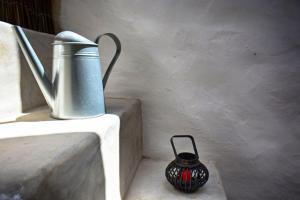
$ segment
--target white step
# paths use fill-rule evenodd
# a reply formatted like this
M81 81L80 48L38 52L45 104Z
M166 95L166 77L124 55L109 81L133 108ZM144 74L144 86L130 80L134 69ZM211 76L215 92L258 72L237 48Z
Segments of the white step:
M48 187L43 186L54 178L48 179L49 174L53 174L51 169L56 169L63 165L70 165L70 159L66 158L51 162L47 162L42 158L51 156L46 150L54 146L52 141L42 143L39 147L39 142L46 136L36 136L28 139L18 138L11 140L9 148L17 150L20 154L16 157L17 153L4 152L4 154L0 154L0 159L7 164L0 169L0 200L2 195L8 196L15 195L22 197L25 195L38 196L40 200L45 199L51 195L55 200L60 193L51 193ZM119 173L115 170L108 175L118 174L118 180L114 182L113 186L117 187L120 181L120 193L123 198L130 185L142 156L142 131L141 102L135 99L113 98L106 98L107 112L119 116L120 120L120 129L116 130L120 142L114 139L111 145L120 144L118 153L114 153L113 149L108 150L108 154L111 154L110 160L116 155L120 156L120 160L119 167L115 169L120 169ZM0 118L0 149L5 147L6 142L1 139L7 130L5 127L16 127L13 131L16 137L17 131L24 131L18 127L27 125L28 129L21 136L37 135L41 135L53 133L78 132L78 129L84 121L92 120L95 127L101 129L101 118L105 119L106 115L99 117L99 121L94 121L95 118L80 120L76 120L76 124L71 126L67 124L75 120L56 120L49 117L50 113L48 107L42 107L28 113L21 113L18 115L14 115L8 118ZM98 162L98 168L94 166L91 177L86 176L79 180L85 180L86 185L80 186L81 190L76 190L72 189L74 184L67 174L57 170L59 174L64 174L61 179L57 178L51 182L51 187L57 187L63 183L69 186L59 187L60 192L68 191L68 195L75 195L78 191L82 195L72 199L95 199L99 200L104 198L104 192L99 191L104 188L102 186L87 183L94 181L92 179L103 180L103 173L100 175L102 162ZM71 161L79 163L87 157L86 155L96 154L93 152L87 152L83 157L79 156L81 149L74 148L80 141L67 140L65 145L63 141L56 151L51 153L58 157L62 157L61 152L68 149L67 144L69 143L73 144L71 151L73 156ZM34 144L38 154L29 155L25 152L31 150L28 145L22 146L19 144L24 140L31 142L38 141ZM26 168L23 168L25 162L37 160L40 158L40 165L31 165ZM36 184L32 187L28 183L24 189L25 193L18 193L20 188L24 182L29 183L30 181ZM20 175L19 179L13 178L15 171L23 172L25 178ZM81 128L80 132L91 132L91 126ZM81 170L85 168L83 163L81 168L75 169L73 173L83 174ZM45 133L43 124L47 124L52 123L48 131ZM11 155L16 161L10 165L6 161L11 159ZM33 178L36 177L42 177L44 184L40 184L38 179ZM35 188L41 188L46 191L40 194ZM104 138L107 140L112 137L111 132ZM89 150L91 146L89 143L83 147ZM45 173L40 174L40 168L50 169L42 171ZM107 181L112 180L110 176L106 176ZM9 191L12 187L14 188L11 195ZM39 151L37 147L41 148L45 151ZM106 199L116 200L116 198L107 198ZM99 155L95 155L95 160L100 154L98 151ZM68 127L68 131L62 131ZM106 129L99 131L104 133ZM33 179L27 180L29 176ZM114 169L112 165L108 167ZM114 193L119 193L115 189ZM61 122L66 124L62 126ZM115 195L111 191L110 194ZM109 185L106 189L109 190Z

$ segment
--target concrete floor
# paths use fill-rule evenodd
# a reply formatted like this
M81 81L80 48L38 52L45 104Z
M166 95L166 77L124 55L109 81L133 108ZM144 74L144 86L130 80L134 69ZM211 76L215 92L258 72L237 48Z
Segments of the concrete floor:
M208 182L204 186L200 188L195 192L189 194L177 191L166 179L164 175L166 166L171 162L167 161L146 159L143 159L136 174L136 176L129 191L127 195L126 200L186 200L196 199L207 200L227 200L219 174L213 163L209 162L204 163L207 167L210 173Z
M0 172L0 200L32 200L36 199L43 200L64 200L68 199L81 200L87 197L92 200L105 200L105 184L104 173L100 149L100 142L98 136L92 133L67 133L65 134L48 135L36 137L24 137L5 139L0 139L0 161L1 165Z

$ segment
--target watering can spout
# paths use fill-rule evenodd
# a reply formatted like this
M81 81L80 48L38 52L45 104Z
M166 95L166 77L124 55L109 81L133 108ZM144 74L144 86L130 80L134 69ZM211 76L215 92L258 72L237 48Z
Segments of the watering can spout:
M53 87L52 84L47 76L43 66L32 47L21 27L17 26L13 26L13 30L15 33L18 43L19 44L24 55L29 65L38 84L45 98L48 105L53 109L54 103Z

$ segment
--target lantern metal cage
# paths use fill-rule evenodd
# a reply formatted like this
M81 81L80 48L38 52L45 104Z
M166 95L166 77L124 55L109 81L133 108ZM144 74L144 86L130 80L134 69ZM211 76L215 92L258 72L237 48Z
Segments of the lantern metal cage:
M189 135L176 135L171 138L171 143L176 159L169 164L166 169L165 174L168 181L177 189L181 191L186 193L190 193L194 192L199 188L203 186L208 180L209 174L208 170L205 165L200 162L196 146L193 137ZM186 137L191 139L193 146L195 154L187 152L184 152L177 154L176 149L174 145L173 138L178 137L182 138Z

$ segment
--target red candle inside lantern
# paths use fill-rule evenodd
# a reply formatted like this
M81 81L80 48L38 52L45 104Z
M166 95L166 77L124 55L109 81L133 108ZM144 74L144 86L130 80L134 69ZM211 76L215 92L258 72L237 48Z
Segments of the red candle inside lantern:
M179 174L179 177L178 177L180 180L180 176L182 180L183 181L185 182L190 181L191 177L191 173L189 169L185 169L181 172L181 177Z

